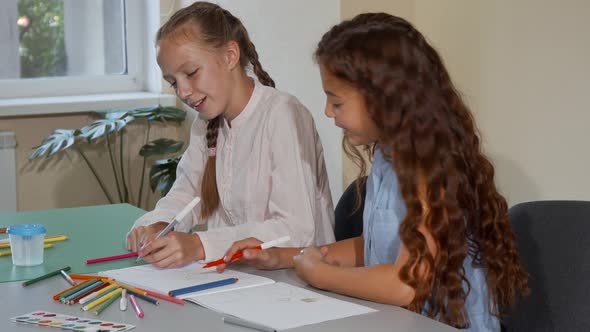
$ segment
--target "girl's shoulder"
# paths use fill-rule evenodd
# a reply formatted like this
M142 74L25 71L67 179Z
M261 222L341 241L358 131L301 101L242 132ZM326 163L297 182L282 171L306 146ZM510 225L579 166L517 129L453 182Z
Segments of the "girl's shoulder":
M273 88L265 86L262 100L261 101L265 114L271 121L284 121L288 119L291 121L296 119L300 121L311 122L313 123L313 118L310 111L294 96L286 92Z

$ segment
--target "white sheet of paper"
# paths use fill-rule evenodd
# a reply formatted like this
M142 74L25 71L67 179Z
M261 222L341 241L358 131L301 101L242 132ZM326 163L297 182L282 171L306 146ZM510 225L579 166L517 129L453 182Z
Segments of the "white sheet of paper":
M274 283L274 280L267 278L228 269L223 273L219 273L212 269L204 270L201 264L195 263L181 268L171 269L160 269L150 265L144 265L121 269L101 272L98 274L113 278L125 284L158 292L165 294L173 290L229 278L239 278L236 283L224 286L209 289L198 292L181 295L177 298L186 299L198 295L219 293L234 290Z
M377 310L360 305L336 299L302 288L278 282L273 284L221 293L220 294L195 296L188 299L205 307L280 330L363 314L376 312Z

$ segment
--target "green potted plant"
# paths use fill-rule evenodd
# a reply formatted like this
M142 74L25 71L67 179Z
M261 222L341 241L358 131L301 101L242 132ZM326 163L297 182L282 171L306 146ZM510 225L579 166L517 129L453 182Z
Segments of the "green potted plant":
M169 123L182 123L186 117L186 113L180 108L157 105L148 107L125 109L113 109L93 112L101 118L92 123L79 129L57 129L50 135L45 138L39 146L34 147L28 158L31 160L43 157L49 158L64 150L71 149L80 155L98 182L107 199L111 203L119 202L133 204L140 207L144 193L144 181L148 160L177 153L182 149L184 142L166 138L160 138L150 141L151 122ZM138 152L143 160L140 182L136 201L132 202L128 178L131 174L125 174L124 162L125 147L124 140L127 125L142 118L145 123L145 143ZM152 191L165 195L170 189L176 177L176 168L181 156L176 156L172 158L157 159L150 164L149 181ZM104 176L100 176L92 162L84 151L84 146L90 144L102 144L108 153L112 173L117 190L116 196L109 193L105 185ZM119 158L114 157L118 146Z

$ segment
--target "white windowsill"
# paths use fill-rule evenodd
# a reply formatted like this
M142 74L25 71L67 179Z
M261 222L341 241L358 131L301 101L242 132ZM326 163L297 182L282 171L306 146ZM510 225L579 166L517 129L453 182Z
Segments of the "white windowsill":
M165 106L176 106L176 98L174 95L145 92L131 92L129 93L117 93L88 95L26 98L4 99L0 99L0 117L14 117L50 114L77 113L115 108L125 108L142 107L159 104Z

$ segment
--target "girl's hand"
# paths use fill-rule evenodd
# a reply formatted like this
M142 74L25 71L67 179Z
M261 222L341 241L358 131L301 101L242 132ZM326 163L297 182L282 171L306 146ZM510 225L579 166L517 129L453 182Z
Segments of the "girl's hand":
M168 223L162 221L146 226L141 226L133 228L127 237L127 250L131 251L136 252L145 244L148 237L152 236L154 237L166 227Z
M308 247L301 250L297 255L293 257L294 268L296 273L302 280L315 287L320 288L319 281L322 273L321 270L330 265L330 264L325 261L325 256L327 253L327 248L323 247L321 250L317 247Z
M177 232L173 231L162 237L156 240L155 238L157 234L153 234L147 237L145 241L146 243L145 247L140 249L138 253L146 262L150 263L159 268L177 268L202 259L204 258L204 249L200 237L196 234L190 234L182 232Z
M223 272L228 265L240 262L256 267L257 269L268 270L276 269L280 267L280 260L279 249L275 248L271 248L264 250L254 249L250 249L258 246L263 243L255 238L247 238L233 243L224 256L226 263L217 266L217 272ZM235 261L230 262L231 256L243 250L243 256Z

